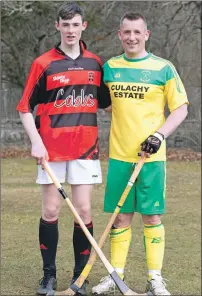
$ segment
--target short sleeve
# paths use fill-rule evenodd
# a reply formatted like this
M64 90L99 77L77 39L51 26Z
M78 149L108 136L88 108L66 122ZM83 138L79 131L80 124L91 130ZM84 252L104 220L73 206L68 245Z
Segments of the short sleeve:
M42 98L43 100L44 98L46 89L45 84L45 79L44 70L42 66L35 60L32 64L29 74L27 78L23 94L21 99L19 103L18 104L16 109L21 112L33 112L35 106L39 104Z
M110 82L112 82L114 80L112 76L112 72L110 67L108 63L109 62L106 62L103 67L104 71L104 76L103 80L106 85Z
M172 63L170 63L166 66L165 71L165 75L166 79L164 93L166 97L168 105L168 107L170 111L171 112L177 108L184 104L189 104L186 92L183 84L180 78L180 77Z

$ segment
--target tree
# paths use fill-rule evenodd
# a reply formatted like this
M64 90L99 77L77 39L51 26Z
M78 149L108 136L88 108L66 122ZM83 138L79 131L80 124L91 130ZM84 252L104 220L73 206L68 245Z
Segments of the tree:
M196 83L195 75L188 75L193 67L193 59L197 67L199 67L201 39L201 22L200 18L201 6L201 2L193 1L170 1L166 2L144 1L77 1L84 9L88 23L88 29L84 31L83 36L90 50L103 57L108 58L112 56L121 54L123 52L117 34L120 19L124 12L129 11L138 11L146 16L151 33L151 37L148 43L148 49L158 55L171 60L176 66L179 71L183 73L188 84L199 83L200 76ZM11 83L21 88L23 88L28 71L32 61L39 55L52 47L59 39L59 35L55 28L55 19L57 8L64 2L52 1L8 1L2 0L2 32L1 36L2 48L2 81ZM185 71L185 64L187 67L189 62L189 70Z
M57 8L64 2L18 1L4 1L2 3L2 32L1 36L2 50L2 57L1 61L2 65L2 81L5 82L10 83L14 86L23 88L28 71L33 60L42 53L49 49L59 41L59 35L55 28L55 19ZM99 39L100 38L97 34L101 27L101 23L107 16L113 7L113 2L109 3L95 2L97 3L81 2L78 3L85 8L86 13L86 17L89 21L90 27L93 28L90 33L86 33L90 45L94 43L91 33ZM96 19L97 14L101 16L100 11L103 11L101 19Z

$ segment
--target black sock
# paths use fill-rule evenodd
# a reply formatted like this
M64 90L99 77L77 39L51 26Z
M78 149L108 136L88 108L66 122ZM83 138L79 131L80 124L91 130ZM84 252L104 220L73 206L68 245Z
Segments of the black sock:
M78 278L86 264L89 258L91 250L91 245L83 231L80 226L80 225L75 222L74 224L73 241L74 252L75 262L74 273L73 277L76 278ZM92 236L93 234L93 226L92 222L86 225L86 226L91 234Z
M58 220L54 221L46 221L41 218L40 220L39 229L39 240L41 253L43 261L43 265L44 275L45 276L48 274L53 276L56 277L56 262L55 264L56 255L58 240Z

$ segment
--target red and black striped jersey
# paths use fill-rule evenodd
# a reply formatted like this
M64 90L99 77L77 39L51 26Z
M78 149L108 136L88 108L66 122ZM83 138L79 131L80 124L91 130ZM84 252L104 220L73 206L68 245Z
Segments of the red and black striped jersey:
M32 112L37 105L35 123L43 142L48 152L50 161L57 161L79 159L98 159L99 155L98 143L97 108L107 108L111 103L109 92L103 81L103 72L101 60L94 54L86 50L86 46L84 42L80 40L80 54L77 59L72 59L63 52L58 45L40 56L33 61L30 72L28 76L22 97L16 109L21 112Z

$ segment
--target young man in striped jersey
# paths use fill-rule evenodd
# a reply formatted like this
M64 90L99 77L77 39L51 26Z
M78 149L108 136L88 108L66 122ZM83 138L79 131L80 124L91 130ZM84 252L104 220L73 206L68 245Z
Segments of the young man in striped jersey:
M165 282L161 275L164 254L165 236L164 226L161 221L161 215L165 213L165 187L166 165L166 149L165 140L181 123L187 117L187 106L188 102L185 90L179 76L174 67L170 62L147 52L145 48L145 43L150 35L145 18L141 14L131 13L126 13L121 19L118 35L124 50L124 54L110 59L104 66L104 80L110 91L112 104L108 111L112 110L112 123L111 121L109 163L104 205L104 212L113 212L134 169L134 165L140 160L138 154L141 150L147 157L141 172L112 228L110 237L111 249L111 263L122 278L124 278L124 269L131 240L131 224L134 213L137 212L141 214L144 225L144 241L148 274L148 279L146 289L148 295L170 295L166 288ZM96 286L91 291L96 294L108 294L115 289L115 284L108 275ZM163 116L166 103L169 108L170 114L167 119Z
M67 173L67 182L71 184L73 205L91 233L93 235L93 225L91 215L91 200L93 185L102 182L98 145L97 108L107 108L111 103L108 89L103 82L103 73L102 64L99 58L87 50L84 42L80 40L82 31L86 29L87 25L81 8L75 3L66 3L59 7L56 24L56 29L60 32L61 41L58 45L34 60L26 84L22 98L17 107L23 124L32 144L31 154L36 160L38 171L37 183L41 184L42 196L42 214L39 227L39 241L43 264L44 275L37 294L45 295L51 290L56 288L56 253L58 241L58 220L61 204L61 199L55 186L42 168L45 160L49 162L50 166L61 183L65 182ZM78 223L74 221L73 243L75 259L75 264L72 282L79 276L89 257L91 246ZM79 294L86 295L86 283L79 291ZM35 123L31 113L37 105Z

